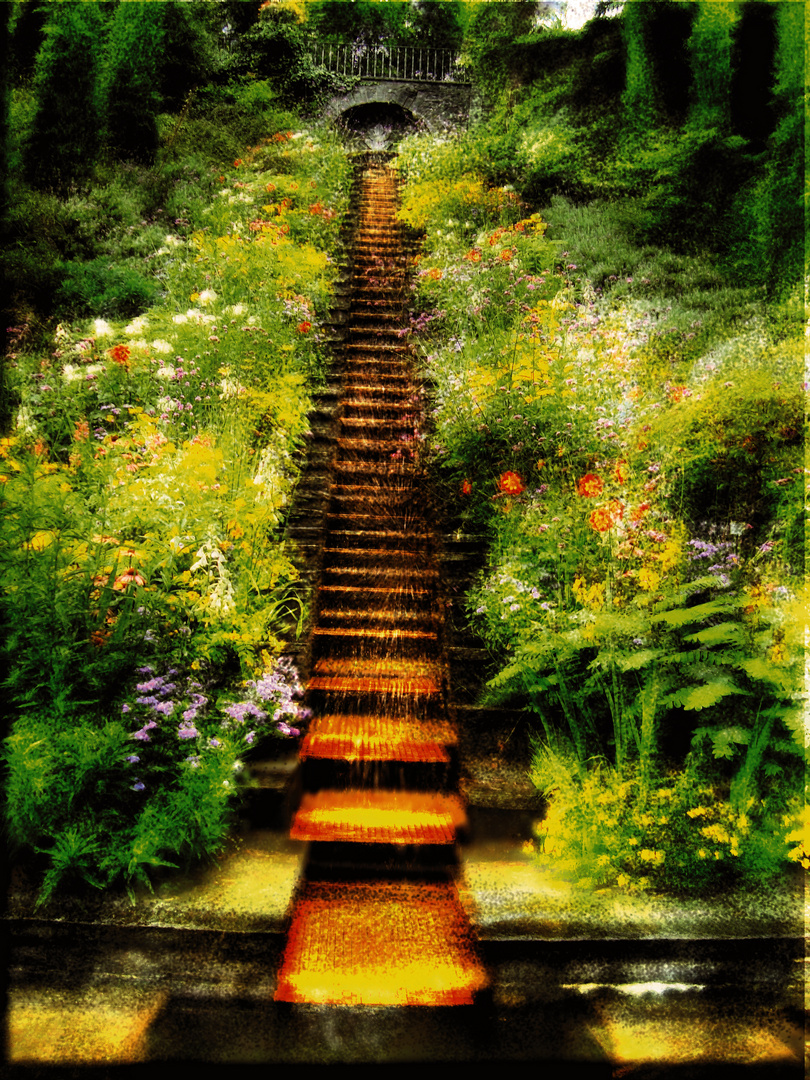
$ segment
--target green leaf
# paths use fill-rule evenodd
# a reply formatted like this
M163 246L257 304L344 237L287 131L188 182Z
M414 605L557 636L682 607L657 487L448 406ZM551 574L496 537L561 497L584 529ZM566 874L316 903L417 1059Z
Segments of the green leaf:
M712 737L713 743L713 757L718 758L731 758L734 753L736 744L746 745L750 740L750 733L744 729L737 726L729 728L723 728L715 731Z
M684 688L669 696L666 703L671 706L680 707L687 711L699 711L712 706L724 697L743 692L734 684L725 680L716 680L699 686Z
M671 626L682 626L691 623L703 621L711 616L728 612L732 606L724 598L687 608L679 608L657 613L652 616L652 621L662 621Z
M706 645L712 645L728 643L740 644L744 638L744 630L739 624L730 622L723 622L686 636L684 640L688 642L695 642Z
M662 655L662 650L658 649L641 649L619 657L616 662L619 670L624 671L637 670L651 663Z

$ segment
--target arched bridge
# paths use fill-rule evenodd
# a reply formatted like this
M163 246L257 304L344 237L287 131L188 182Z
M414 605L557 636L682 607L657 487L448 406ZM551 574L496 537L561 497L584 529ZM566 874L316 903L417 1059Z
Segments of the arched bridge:
M460 68L455 53L449 50L428 47L348 43L330 44L322 43L313 48L312 63L344 80L345 89L335 92L327 102L324 115L335 120L341 120L349 129L362 134L366 142L385 149L405 128L422 123L430 132L465 125L469 116L472 88Z

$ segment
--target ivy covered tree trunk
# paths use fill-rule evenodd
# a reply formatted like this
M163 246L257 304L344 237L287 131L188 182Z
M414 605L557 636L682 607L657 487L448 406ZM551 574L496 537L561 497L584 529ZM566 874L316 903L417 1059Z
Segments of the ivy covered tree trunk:
M103 80L103 102L107 137L111 150L126 159L151 162L158 146L157 115L161 106L159 70L164 43L165 3L145 3L129 0L118 5L113 19Z
M726 132L730 122L731 66L733 29L739 15L738 4L727 0L709 0L700 3L689 43L692 67L693 87L693 100L690 118L693 125L700 128L716 128Z
M97 98L99 55L104 33L104 21L99 4L67 2L51 5L43 44L37 55L34 76L36 111L25 153L25 166L28 179L38 186L64 190L89 175L98 150L99 115Z

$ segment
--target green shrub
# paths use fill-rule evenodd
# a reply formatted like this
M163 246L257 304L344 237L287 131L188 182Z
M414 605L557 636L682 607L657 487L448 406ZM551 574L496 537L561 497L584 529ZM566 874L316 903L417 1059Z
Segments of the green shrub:
M60 315L84 318L93 316L109 318L129 318L142 312L154 302L160 291L158 282L145 276L139 262L119 260L114 262L107 258L98 258L87 262L75 261L63 263L58 267L60 283L55 293L53 307Z
M99 135L98 81L100 50L99 46L103 38L103 19L100 7L95 4L66 4L52 7L44 29L45 39L37 55L34 79L34 89L37 105L25 151L25 165L28 178L38 185L66 190L75 182L88 176L96 158Z

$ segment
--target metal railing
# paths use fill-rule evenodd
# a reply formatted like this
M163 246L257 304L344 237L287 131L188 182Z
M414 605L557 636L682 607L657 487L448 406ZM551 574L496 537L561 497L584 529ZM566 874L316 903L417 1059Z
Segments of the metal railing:
M312 50L312 63L335 74L368 79L442 82L447 83L461 83L467 81L458 65L457 55L453 50L427 47L391 45L370 45L359 43L318 43Z

